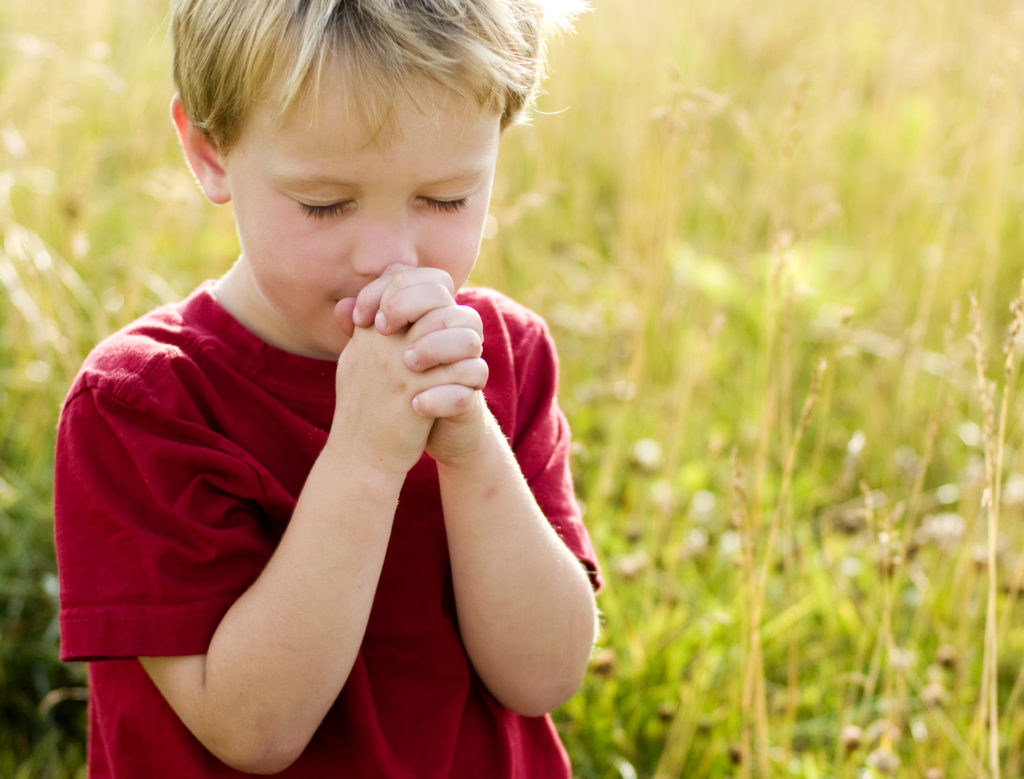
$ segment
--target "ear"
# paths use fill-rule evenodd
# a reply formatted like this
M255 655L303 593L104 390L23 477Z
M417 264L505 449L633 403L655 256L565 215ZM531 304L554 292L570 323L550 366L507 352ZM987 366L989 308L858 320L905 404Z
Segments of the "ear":
M231 197L228 179L223 157L209 138L192 124L184 109L180 97L176 94L171 101L171 115L187 161L196 179L205 195L212 203L220 205L228 202Z

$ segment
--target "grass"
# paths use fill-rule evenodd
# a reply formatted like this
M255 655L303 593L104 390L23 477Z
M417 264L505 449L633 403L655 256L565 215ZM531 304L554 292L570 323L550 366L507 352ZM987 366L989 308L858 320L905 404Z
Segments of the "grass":
M1006 2L798 0L776 8L741 0L706 3L606 0L552 51L552 75L533 126L508 133L476 281L500 287L542 312L552 324L562 355L562 402L574 426L577 487L606 573L603 637L585 686L556 716L579 776L1015 777L1024 774L1024 634L1021 603L1024 496L1019 351L1024 143L1021 138L1023 12ZM0 776L75 776L83 763L83 671L57 663L51 514L52 433L60 401L86 350L113 327L227 269L236 250L229 212L204 203L182 164L168 121L169 78L165 4L10 0L0 8L0 623Z

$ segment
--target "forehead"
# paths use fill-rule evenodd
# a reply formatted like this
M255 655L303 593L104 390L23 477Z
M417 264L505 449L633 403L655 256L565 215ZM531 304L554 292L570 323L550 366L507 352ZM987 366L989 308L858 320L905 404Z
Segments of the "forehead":
M500 131L500 116L453 90L420 77L399 89L390 102L369 107L338 73L325 74L318 94L305 94L282 116L269 103L255 106L242 133L238 146L264 156L263 163L284 177L333 179L338 175L350 176L361 163L387 161L394 170L427 179L441 178L471 170L483 170L495 162Z
M483 107L454 88L436 82L423 75L412 74L398 82L389 80L382 75L347 67L345 63L335 61L293 99L282 97L272 89L265 99L255 104L245 125L252 123L265 131L315 134L322 128L329 128L333 134L343 130L346 140L356 147L385 145L410 132L422 132L441 127L447 130L464 130L482 122L489 123L492 118L500 119L498 112Z

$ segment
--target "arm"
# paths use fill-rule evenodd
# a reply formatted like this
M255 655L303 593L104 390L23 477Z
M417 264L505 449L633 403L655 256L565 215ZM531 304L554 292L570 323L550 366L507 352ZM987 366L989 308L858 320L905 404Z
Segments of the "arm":
M526 716L537 716L557 707L578 690L596 637L597 613L593 589L585 569L558 536L537 505L506 440L481 398L463 417L447 422L476 429L474 446L437 457L461 634L470 658L489 690L507 707Z
M140 658L143 666L182 721L211 752L234 768L255 773L271 773L283 769L298 757L345 682L362 639L384 557L401 480L375 472L341 448L328 444L311 472L280 545L259 578L223 617L204 656ZM344 506L362 506L358 515L337 509ZM352 479L338 480L337 473L352 473Z
M596 631L596 607L593 589L586 571L543 515L503 433L486 406L482 393L460 386L455 404L438 388L417 397L419 413L436 418L426 450L437 461L461 635L471 661L490 691L506 706L524 715L538 715L557 707L578 688L591 653ZM440 329L413 342L410 365L418 370L429 369L446 358L446 339L457 338L450 329Z

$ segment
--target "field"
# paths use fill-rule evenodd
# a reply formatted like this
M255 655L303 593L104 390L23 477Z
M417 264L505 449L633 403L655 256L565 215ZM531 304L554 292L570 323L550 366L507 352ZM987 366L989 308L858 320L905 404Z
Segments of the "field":
M561 400L574 428L576 485L604 568L603 631L586 683L555 716L580 777L1024 777L1024 434L1019 374L1024 231L1024 7L999 0L798 0L776 5L742 0L604 0L552 49L551 75L533 123L508 131L476 282L498 287L540 311L552 325L562 357ZM82 777L85 695L83 668L58 663L51 503L54 426L62 397L88 348L118 325L226 270L237 252L229 210L206 204L186 171L168 120L169 55L165 2L4 0L0 16L0 777Z

